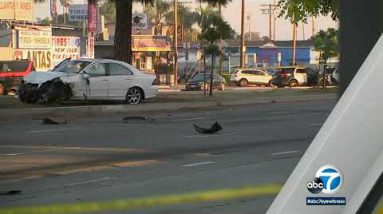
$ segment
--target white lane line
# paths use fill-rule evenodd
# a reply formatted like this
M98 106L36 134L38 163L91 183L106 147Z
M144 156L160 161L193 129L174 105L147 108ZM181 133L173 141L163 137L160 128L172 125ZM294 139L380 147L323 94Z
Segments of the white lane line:
M46 150L41 150L37 151L25 152L16 153L0 154L0 155L7 156L12 156L21 155L28 154L37 153L48 152L53 151L57 151L57 149L50 149Z
M197 166L209 164L213 164L216 162L206 161L208 162L203 162L188 164L182 165L180 166L189 167Z
M32 133L36 133L47 132L60 131L64 131L69 130L80 129L78 128L58 128L56 129L51 129L35 130L31 130L28 132Z
M288 154L299 153L299 151L285 151L281 152L273 153L271 155L273 156L284 155Z
M238 133L234 133L218 134L212 134L200 135L196 135L184 136L187 138L206 138L213 137L228 136L235 135L239 135L241 134L239 131Z
M68 185L64 185L64 187L68 187L73 186L82 185L94 183L108 180L114 179L114 177L105 177L103 178L92 180L82 182L67 184Z
M309 124L309 126L322 126L324 124L320 123L311 123L313 124Z
M188 118L186 119L182 119L172 120L172 122L175 122L188 121L203 120L207 118Z

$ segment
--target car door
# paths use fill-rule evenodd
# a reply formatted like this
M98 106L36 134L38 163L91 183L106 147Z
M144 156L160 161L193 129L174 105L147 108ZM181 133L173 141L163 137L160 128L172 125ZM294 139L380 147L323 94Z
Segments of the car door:
M295 76L294 74L296 80L297 80L299 85L306 84L307 84L307 75L306 71L302 68L298 68L297 70L296 68L295 74Z
M88 100L89 99L107 99L108 97L108 80L106 74L107 64L103 63L96 63L86 68L85 73L87 76L86 90L85 94Z
M254 83L254 78L253 71L251 70L243 70L242 73L242 78L245 79L250 83Z
M270 78L269 79L268 75L265 74L265 72L258 70L254 71L255 73L256 79L257 77L256 81L257 83L262 84L267 84L269 82Z
M125 66L121 64L117 63L108 63L108 75L107 77L108 81L109 97L112 99L124 99L128 90L132 85L133 77L134 77L132 71L131 71Z

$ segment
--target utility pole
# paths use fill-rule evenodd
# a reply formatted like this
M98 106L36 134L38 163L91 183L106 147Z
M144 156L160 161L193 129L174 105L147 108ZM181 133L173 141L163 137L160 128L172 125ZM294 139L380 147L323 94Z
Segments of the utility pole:
M178 68L177 64L178 56L178 49L177 51L178 45L178 40L177 36L178 26L178 5L177 0L174 0L174 35L173 39L174 45L173 63L174 79L174 85L177 86L178 84Z
M262 4L261 6L264 8L261 8L262 14L267 15L269 15L269 38L270 40L273 39L272 26L272 16L274 13L277 7L277 5L273 4ZM275 23L274 24L274 35L275 33ZM275 22L275 18L274 17L274 22ZM275 36L274 37L275 39Z
M296 65L296 43L297 37L296 39L297 35L297 23L294 19L293 26L293 52L292 61L292 65Z
M240 67L242 68L244 65L244 55L245 49L244 51L245 46L244 29L245 26L244 25L245 17L244 19L245 13L245 0L242 0L242 4L241 17L241 39L240 56Z
M302 24L302 39L305 40L305 26L304 28L305 23L303 21Z
M312 17L312 21L311 19L312 23L312 36L314 36L316 32L315 25L315 17Z
M276 2L276 0L274 0L274 3L275 7L273 11L273 41L277 40L276 39L276 21L277 19L275 14L276 12L277 7Z

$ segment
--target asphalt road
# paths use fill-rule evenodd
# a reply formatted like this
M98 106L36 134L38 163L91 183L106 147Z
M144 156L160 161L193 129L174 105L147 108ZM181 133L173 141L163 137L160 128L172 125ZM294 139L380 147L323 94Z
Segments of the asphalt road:
M21 194L9 195L0 195L0 207L6 207L75 202L100 201L183 193L205 190L241 187L277 183L283 184L307 148L335 104L335 101L323 101L276 103L230 107L218 107L199 111L167 112L139 115L154 118L150 121L131 120L123 122L121 115L96 117L70 121L65 125L41 125L41 121L26 118L24 122L17 122L0 126L0 193L12 190L22 190ZM181 205L134 210L130 213L264 213L275 196L265 196L238 200ZM217 120L224 128L216 135L202 135L195 132L192 123L204 126L212 125Z

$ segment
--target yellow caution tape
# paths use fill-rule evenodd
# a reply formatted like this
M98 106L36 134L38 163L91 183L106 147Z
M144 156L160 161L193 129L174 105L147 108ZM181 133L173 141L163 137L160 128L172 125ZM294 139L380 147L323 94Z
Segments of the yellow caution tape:
M98 202L89 202L66 204L56 204L44 206L17 207L0 209L0 214L63 214L92 212L126 210L141 208L148 208L158 206L165 206L192 203L218 201L254 197L261 196L276 195L283 186L279 184L267 184L267 185L225 189L213 190L197 192L179 194L149 197L145 198L127 199Z

